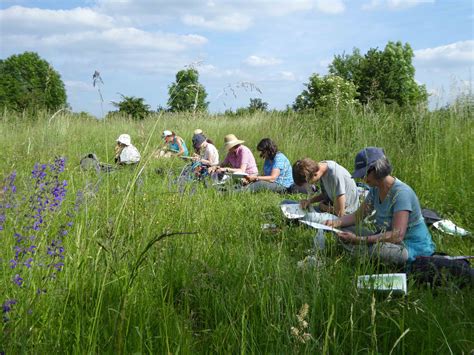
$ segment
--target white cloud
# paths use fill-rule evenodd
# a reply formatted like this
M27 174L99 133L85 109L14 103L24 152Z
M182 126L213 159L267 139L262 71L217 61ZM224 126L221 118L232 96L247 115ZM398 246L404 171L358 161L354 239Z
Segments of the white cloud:
M414 51L416 62L443 66L447 64L469 65L474 66L474 40L468 40L452 43L447 45L431 48L427 48Z
M341 0L316 0L316 8L320 11L326 13L333 14L337 14L341 13L345 11L345 6L343 1Z
M115 22L112 17L98 13L89 8L77 8L70 10L52 10L15 6L0 11L0 21L3 35L12 33L19 34L32 32L36 35L42 35L46 34L88 30L93 29L100 30L114 28Z
M182 18L182 22L187 25L199 27L221 31L241 31L249 28L252 23L251 17L240 14L236 13L236 14L227 15L215 17L211 19L207 19L201 16L191 15L184 15Z
M276 65L282 63L282 61L276 58L270 57L262 57L254 55L251 55L244 60L244 63L250 66L259 67L269 66Z
M259 19L277 16L283 16L297 12L307 12L315 9L321 12L333 14L344 12L345 8L343 0L260 0L207 1L203 2L192 0L133 0L97 0L97 10L102 13L106 13L129 25L167 23L171 23L177 19L188 26L224 31L242 31L248 29Z
M295 81L297 80L296 76L293 72L287 71L281 71L280 73L280 77L282 80L289 81Z
M417 6L421 4L434 3L435 0L372 0L361 7L365 10L371 10L387 8L393 10L409 8Z

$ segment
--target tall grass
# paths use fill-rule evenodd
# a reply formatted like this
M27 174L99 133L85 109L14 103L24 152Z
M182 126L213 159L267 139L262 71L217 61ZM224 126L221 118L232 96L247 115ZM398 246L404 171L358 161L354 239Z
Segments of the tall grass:
M222 148L224 135L232 132L253 150L261 138L271 137L292 161L305 156L335 160L351 170L355 153L365 145L383 146L395 169L394 175L414 187L423 205L437 210L466 229L473 230L473 151L472 147L473 121L468 112L398 112L348 109L317 114L297 115L261 114L245 117L169 115L152 117L142 122L124 120L104 121L81 121L70 115L39 116L34 120L5 116L0 122L0 133L3 138L1 168L3 177L16 169L18 191L25 191L30 183L28 177L35 162L51 162L56 155L68 158L63 176L68 182L68 195L63 208L71 208L76 201L76 192L81 191L83 198L72 230L64 241L65 253L64 268L40 296L24 293L8 314L9 321L3 321L0 352L117 353L238 353L467 353L474 348L471 290L458 290L454 284L434 291L416 286L410 280L408 296L404 298L384 297L358 291L355 286L356 275L386 271L385 267L353 261L339 250L333 239L328 235L328 251L319 267L297 268L296 263L311 252L313 231L296 225L286 225L277 207L282 197L275 194L226 194L199 186L179 194L168 171L178 172L185 162L152 160L151 152L162 144L160 134L163 129L173 129L189 143L194 129L199 127ZM144 158L139 166L101 175L80 171L78 161L85 153L95 152L102 161L112 161L114 141L120 133L129 133ZM8 261L13 252L13 227L23 216L10 217L1 233L0 289L14 291ZM457 254L473 254L472 239L448 236L433 232L438 249ZM295 337L290 328L302 326L297 316L305 303L309 305L306 331L312 336L306 340ZM274 235L261 231L261 223L276 222L282 230ZM157 237L174 232L183 232L156 241ZM32 306L29 311L23 305L33 298ZM166 173L156 174L155 168L162 168ZM10 295L0 293L2 302Z

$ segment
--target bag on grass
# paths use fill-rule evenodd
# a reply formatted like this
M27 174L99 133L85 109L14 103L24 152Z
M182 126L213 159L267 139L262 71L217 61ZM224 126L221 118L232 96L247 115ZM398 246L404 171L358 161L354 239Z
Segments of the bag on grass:
M440 221L442 219L436 211L430 209L424 208L421 211L421 212L426 224L429 226L436 222Z
M80 161L80 165L81 169L86 171L90 170L94 170L97 172L109 172L115 170L115 168L113 165L104 163L100 163L97 157L94 153L89 153L83 157Z
M434 287L446 285L446 283L453 282L459 287L474 286L474 269L470 265L469 259L474 258L471 256L461 256L455 257L440 253L429 256L418 256L411 265L410 272L414 277L415 281L421 284L428 284Z

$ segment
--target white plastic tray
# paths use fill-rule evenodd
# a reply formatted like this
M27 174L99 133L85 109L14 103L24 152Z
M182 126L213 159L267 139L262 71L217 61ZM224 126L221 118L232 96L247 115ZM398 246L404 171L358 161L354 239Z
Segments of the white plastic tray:
M304 217L305 215L305 211L301 208L299 204L281 204L280 207L285 217L289 219L299 219Z
M392 292L399 294L407 294L407 282L405 273L393 273L391 274L379 274L367 275L359 276L357 282L357 287L360 289L372 289L377 291Z

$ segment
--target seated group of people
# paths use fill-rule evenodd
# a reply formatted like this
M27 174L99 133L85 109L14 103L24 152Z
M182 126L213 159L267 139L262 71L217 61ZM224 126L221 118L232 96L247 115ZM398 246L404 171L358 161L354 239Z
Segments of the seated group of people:
M418 256L428 256L434 253L435 247L421 212L419 200L411 187L391 175L392 168L382 148L368 147L358 152L355 158L355 168L352 175L344 167L331 160L317 162L309 158L298 160L292 166L289 160L278 148L275 142L268 138L261 139L256 148L264 162L263 174L259 174L255 158L251 150L233 134L229 134L224 137L224 146L227 153L223 161L219 163L219 153L215 145L199 128L194 133L192 140L195 152L191 158L202 163L210 173L245 173L242 190L254 192L265 190L283 193L309 192L307 187L320 182L321 192L309 198L299 201L301 208L308 209L312 204L319 203L312 209L313 213L328 212L338 217L322 223L343 230L337 234L345 249L354 255L375 257L385 262L402 265L412 261ZM119 163L136 162L141 158L138 150L131 144L130 136L123 134L117 139L116 158ZM189 152L183 139L170 130L162 132L168 152L159 155L189 156ZM354 179L362 179L369 187L369 192L362 202ZM361 227L361 223L369 214L373 214L374 230Z

